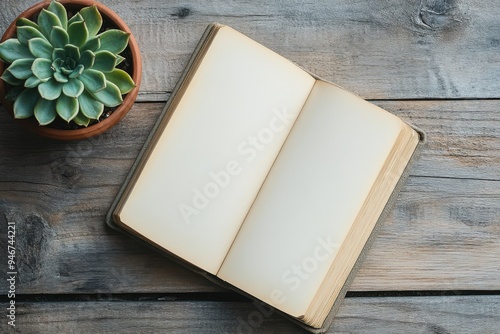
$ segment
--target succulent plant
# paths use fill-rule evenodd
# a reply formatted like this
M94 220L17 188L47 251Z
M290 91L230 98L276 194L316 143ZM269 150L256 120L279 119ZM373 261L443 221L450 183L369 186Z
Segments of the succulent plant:
M72 121L81 126L86 126L100 118L105 107L114 107L122 103L122 95L131 91L135 86L134 80L124 71L115 67L125 59L119 55L128 45L129 34L113 28L100 33L103 21L96 5L83 8L69 19L65 6L53 0L48 7L39 13L36 23L26 18L21 18L16 22L17 38L11 38L0 44L0 58L9 65L0 78L10 85L5 98L14 102L13 109L15 118L27 118L34 116L40 125L49 125L59 116L68 123Z

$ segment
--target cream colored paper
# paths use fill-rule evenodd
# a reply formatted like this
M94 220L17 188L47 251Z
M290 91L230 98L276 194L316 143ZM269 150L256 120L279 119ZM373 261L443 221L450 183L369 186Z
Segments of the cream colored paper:
M201 64L189 85L122 209L120 216L121 222L155 243L182 258L211 273L217 272L254 199L305 101L314 83L314 78L289 61L229 27L224 27L219 30Z

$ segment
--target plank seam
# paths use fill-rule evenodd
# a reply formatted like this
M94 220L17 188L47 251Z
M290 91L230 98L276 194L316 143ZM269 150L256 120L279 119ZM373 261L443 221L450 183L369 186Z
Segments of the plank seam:
M147 302L145 301L158 302L203 301L218 302L251 302L250 300L236 293L230 292L215 292L197 293L192 293L113 293L108 294L104 293L90 294L22 294L16 295L16 303L55 302L113 302L134 301ZM399 297L403 298L412 297L438 297L461 296L500 296L500 290L445 290L441 291L427 290L422 291L348 291L346 298L369 298L392 297ZM0 297L0 302L8 302L8 298L5 294Z

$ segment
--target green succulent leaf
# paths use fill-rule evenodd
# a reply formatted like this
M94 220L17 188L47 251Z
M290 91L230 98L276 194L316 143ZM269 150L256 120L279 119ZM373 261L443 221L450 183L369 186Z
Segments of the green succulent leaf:
M34 22L26 18L20 18L16 21L16 25L18 29L20 27L27 26L32 27L40 31L40 27Z
M42 32L44 36L48 39L50 38L50 34L54 26L62 27L62 25L60 20L57 15L43 8L38 17L38 21L37 22L41 32Z
M98 10L97 6L93 5L93 6L83 8L79 13L80 13L84 20L87 26L89 34L89 37L93 37L98 33L101 28L103 21L101 15Z
M41 38L34 38L30 40L29 41L28 46L31 53L37 58L39 58L52 59L52 55L54 51L54 49L52 45L45 39Z
M90 123L90 119L82 114L82 112L79 112L75 118L73 118L73 121L78 125L87 127Z
M102 114L104 110L104 104L98 101L91 95L85 90L78 98L80 109L84 116L90 119L98 119Z
M68 26L72 24L73 23L77 22L81 22L84 21L84 20L80 13L76 13L73 17L70 18L68 22Z
M119 88L116 85L109 81L106 81L106 88L97 92L92 94L98 101L102 103L108 107L114 107L120 105L123 101Z
M94 52L98 50L100 48L101 44L100 38L99 37L96 37L89 39L83 47L80 48L83 50L89 50Z
M54 74L54 78L57 82L61 83L65 83L68 82L68 78L63 74L59 72L55 72Z
M73 71L72 69L69 69L65 67L63 67L62 66L61 71L65 76L69 76Z
M69 123L73 118L77 116L79 109L79 104L77 98L71 97L62 94L57 100L56 105L56 110L58 115L63 119Z
M33 59L18 59L13 62L8 68L9 72L16 78L19 79L24 80L32 76L33 74L32 70L31 68L34 61Z
M41 126L47 125L53 122L57 116L56 109L56 100L47 100L40 98L36 104L34 108L34 113L35 117Z
M130 34L126 32L120 30L114 29L110 29L98 35L101 40L101 45L98 51L104 50L109 51L114 54L119 54L127 47L130 36Z
M69 77L70 79L77 78L82 74L85 68L82 64L78 64L75 69L69 75Z
M15 101L21 93L25 91L25 88L21 86L17 86L19 87L12 87L10 88L5 96L5 99L11 101Z
M115 63L115 67L117 66L125 60L125 58L119 55L117 55L117 58Z
M38 91L41 97L47 100L55 100L59 98L61 94L62 90L63 84L59 82L52 78L53 79L50 79L46 82L41 83L38 87Z
M116 56L112 53L108 51L99 51L95 53L95 60L94 64L92 68L96 70L104 72L108 72L112 71L115 67L116 60Z
M65 65L61 58L58 58L53 61L52 66L56 73L57 72L61 72L61 66Z
M54 1L53 0L49 6L48 6L47 10L53 13L58 17L60 22L61 22L62 28L66 30L68 25L68 21L67 14L66 10L64 6L58 2Z
M75 98L81 95L84 90L84 86L82 82L80 80L76 79L69 79L69 81L63 85L63 94L70 97L75 97Z
M115 69L111 72L105 73L106 79L111 82L113 83L119 88L122 95L125 94L129 93L132 89L136 87L136 85L133 80L128 73L120 69Z
M29 88L36 88L41 82L42 84L42 80L41 80L35 76L32 76L26 80L24 84L24 87Z
M76 62L80 59L80 51L78 47L74 45L71 44L67 44L64 48L64 49L66 56L72 59ZM60 58L63 59L65 58Z
M20 26L22 27L17 27L17 38L22 45L28 46L28 42L30 39L37 38L41 38L45 39L45 37L40 31L33 27L29 26Z
M65 58L66 57L66 53L64 49L62 48L55 48L52 55L52 59L55 60L59 59L60 60Z
M4 72L0 78L1 79L7 83L13 86L18 86L22 84L23 82L24 81L13 76L11 72L8 69L4 71Z
M50 37L50 41L54 48L64 48L65 45L69 43L69 36L65 29L64 29L60 27L54 27L51 32Z
M52 68L52 61L48 60L49 59L37 58L33 63L31 68L33 73L38 79L43 80L47 80L53 76L54 72Z
M14 103L13 109L14 111L14 117L21 119L32 117L34 113L34 108L39 98L39 95L36 89L26 89L18 96Z
M79 76L79 80L83 83L86 89L91 93L95 93L106 88L106 80L105 76L102 72L92 69L88 69L83 71L81 75Z
M78 63L87 69L91 68L94 64L96 56L91 50L86 50L82 52Z
M4 42L0 44L0 58L9 63L11 63L18 59L33 59L35 58L31 53L28 47L22 44L16 39L9 39Z
M85 22L83 21L81 22L75 22L68 26L68 32L70 43L78 47L79 47L85 44L88 38L89 33Z

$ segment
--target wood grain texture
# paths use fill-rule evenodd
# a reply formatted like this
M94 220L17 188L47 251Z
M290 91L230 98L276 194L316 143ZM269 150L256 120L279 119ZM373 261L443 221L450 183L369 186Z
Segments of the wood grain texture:
M39 138L23 131L4 112L0 112L0 217L4 229L5 221L15 221L18 227L20 293L97 293L221 291L218 287L125 237L105 228L104 217L117 191L162 107L163 103L138 103L118 126L102 136L88 141L64 143ZM496 111L497 101L377 101L379 105L422 127L429 134L429 142L397 201L397 205L382 229L350 290L499 290L500 234L500 119ZM0 274L0 290L6 286L3 270ZM3 232L0 247L5 248L5 236Z
M500 90L500 37L500 8L496 0L422 0L332 1L328 0L304 2L299 0L285 1L172 1L164 2L153 0L101 0L123 17L139 41L144 61L144 74L140 100L165 100L167 92L171 92L196 44L208 23L215 21L232 26L307 69L367 98L373 99L448 98L499 98ZM9 23L23 10L37 0L3 0L0 4L0 31L4 31Z
M18 310L20 315L16 326L20 333L134 333L204 333L208 334L233 333L243 334L272 333L305 333L301 329L265 308L259 307L249 302L138 301L96 301L91 300L84 302L52 302L22 303ZM500 299L495 296L440 296L432 297L345 298L334 323L326 333L406 333L410 334L477 333L497 333L500 325ZM0 327L1 332L7 332L6 323L2 320Z

